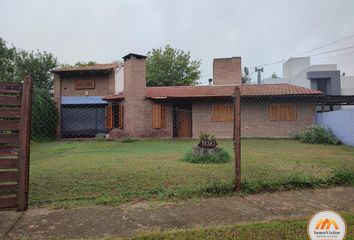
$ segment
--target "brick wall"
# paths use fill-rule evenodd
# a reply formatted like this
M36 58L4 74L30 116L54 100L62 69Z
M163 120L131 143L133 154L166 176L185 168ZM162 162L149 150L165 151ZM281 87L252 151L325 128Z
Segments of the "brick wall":
M258 100L257 102L251 101L242 101L241 112L241 135L245 137L288 137L295 133L304 129L315 122L315 101L303 100L288 100L286 103L296 104L297 108L297 121L269 121L269 105L273 103L281 103L280 101L268 100ZM213 122L211 118L212 108L212 102L200 101L193 103L193 114L192 118L193 124L193 138L197 138L201 131L210 133L220 138L232 138L233 134L233 122ZM226 102L213 102L218 104Z
M113 87L110 91L109 86L109 79L111 79L113 74L103 73L97 73L87 74L81 73L83 74L67 75L62 74L61 77L61 82L60 86L61 96L85 96L85 92L87 91L89 96L105 96L109 94L110 93L114 94L114 77L113 80ZM95 82L95 88L93 89L81 89L79 90L75 89L75 80L94 80Z
M239 57L234 57L230 58L222 58L214 59L213 62L213 85L241 85L242 81L241 80L241 58Z

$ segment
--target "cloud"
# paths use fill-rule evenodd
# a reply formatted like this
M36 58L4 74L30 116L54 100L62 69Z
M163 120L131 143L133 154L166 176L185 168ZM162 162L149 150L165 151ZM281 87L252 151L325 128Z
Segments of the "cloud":
M202 59L202 79L205 80L212 76L212 58L223 57L242 56L243 66L249 66L252 71L254 66L293 56L298 53L338 39L354 33L354 2L350 0L296 0L245 1L223 0L208 1L202 0L148 0L144 1L134 0L127 1L105 0L100 1L66 0L58 1L38 0L28 1L13 0L0 2L0 36L11 44L24 49L37 49L50 51L64 63L93 60L100 62L109 62L120 58L128 52L145 53L152 48L162 47L167 44L190 51L193 58ZM354 54L339 57L313 60L314 63L338 63L340 69L350 74L354 74L353 62ZM281 64L266 66L263 76L269 76L273 72L281 75ZM354 45L354 38L337 45L340 46ZM334 45L330 49L338 46ZM255 74L251 77L256 78Z

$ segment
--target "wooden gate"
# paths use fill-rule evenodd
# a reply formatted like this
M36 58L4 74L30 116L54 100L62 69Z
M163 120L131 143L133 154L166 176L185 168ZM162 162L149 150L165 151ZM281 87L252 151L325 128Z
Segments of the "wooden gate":
M0 82L0 208L17 208L18 211L23 211L27 209L28 205L29 170L30 131L31 121L32 91L32 81L31 77L26 77L23 84L19 83L5 82Z

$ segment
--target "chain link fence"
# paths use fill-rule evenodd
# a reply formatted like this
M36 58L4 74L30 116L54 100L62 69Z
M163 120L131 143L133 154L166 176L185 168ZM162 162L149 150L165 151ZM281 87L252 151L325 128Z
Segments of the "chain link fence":
M94 104L61 104L59 112L52 99L36 94L33 110L30 179L30 204L41 206L65 207L89 204L117 205L131 201L152 200L177 200L211 196L233 194L234 190L234 97L160 100L146 100L139 124L143 125L144 133L130 128L130 123L136 120L130 117L130 110L122 101ZM308 187L312 188L354 183L354 147L347 142L343 143L342 136L331 130L331 125L318 120L321 114L334 114L334 124L348 134L347 138L354 138L353 127L341 113L345 111L353 112L354 108L345 108L338 106L322 108L317 97L299 94L283 96L241 96L241 192L248 193Z

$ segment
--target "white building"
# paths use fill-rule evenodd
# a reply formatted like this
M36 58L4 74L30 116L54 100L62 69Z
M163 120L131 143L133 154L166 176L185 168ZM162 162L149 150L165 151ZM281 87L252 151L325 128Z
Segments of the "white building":
M283 64L283 78L273 78L263 79L262 84L281 83L287 83L303 87L320 90L321 91L328 95L354 95L354 76L341 76L340 72L337 68L337 64L315 65L311 65L310 61L310 57L302 57L298 58L291 58Z

